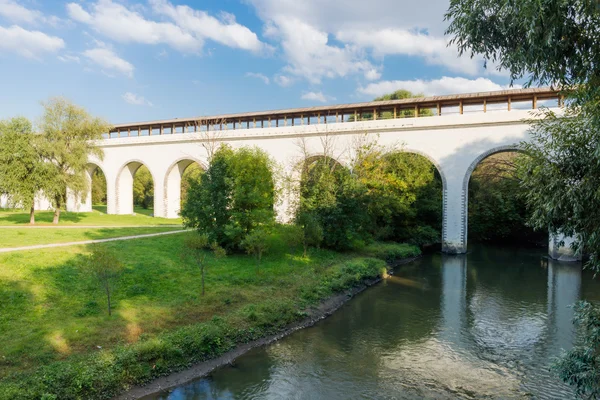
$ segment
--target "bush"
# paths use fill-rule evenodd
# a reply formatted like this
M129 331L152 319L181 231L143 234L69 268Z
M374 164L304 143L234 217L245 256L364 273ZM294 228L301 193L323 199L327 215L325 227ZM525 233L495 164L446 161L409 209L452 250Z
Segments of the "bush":
M421 252L420 249L414 245L399 243L389 243L377 242L369 245L360 252L366 255L383 260L389 263L403 259L420 256Z

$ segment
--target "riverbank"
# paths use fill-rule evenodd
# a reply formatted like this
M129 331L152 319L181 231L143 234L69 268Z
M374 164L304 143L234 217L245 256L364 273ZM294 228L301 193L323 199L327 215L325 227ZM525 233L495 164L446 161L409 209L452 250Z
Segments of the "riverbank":
M253 349L269 345L299 330L308 328L331 315L355 296L372 286L382 281L385 278L380 276L373 279L367 279L346 292L334 295L307 311L307 317L301 321L292 324L284 328L281 332L247 343L239 345L221 356L211 360L197 364L188 369L155 380L146 385L135 387L114 398L114 400L133 400L142 399L148 396L170 391L169 390L206 376L217 369L234 363L236 359ZM416 256L394 261L394 267L414 261L417 257ZM388 271L386 275L392 272Z
M271 254L266 257L257 274L252 257L240 255L229 256L224 259L209 259L206 297L199 296L200 271L181 261L182 241L185 233L176 237L142 239L138 241L102 244L111 247L123 257L127 270L115 293L115 312L112 318L103 314L102 297L92 280L80 271L77 263L85 249L45 250L43 256L29 252L0 257L0 293L3 314L0 320L0 339L5 344L0 351L0 399L18 398L29 399L108 399L128 389L220 357L237 348L264 338L276 337L287 330L319 318L317 305L335 295L345 296L356 288L379 277L385 269L384 259L409 257L418 254L418 249L405 245L374 245L360 252L343 254L316 249L306 258L301 257L301 249L292 248L285 242L273 244Z

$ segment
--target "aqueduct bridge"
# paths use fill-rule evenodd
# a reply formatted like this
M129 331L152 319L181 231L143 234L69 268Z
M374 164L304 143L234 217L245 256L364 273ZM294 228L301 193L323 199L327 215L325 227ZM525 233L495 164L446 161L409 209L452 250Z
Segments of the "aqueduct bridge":
M104 172L107 182L108 214L133 214L132 184L135 172L143 164L149 169L154 179L154 212L157 217L177 218L180 207L180 188L182 175L186 168L194 162L206 168L209 148L220 142L227 143L233 147L256 146L267 152L279 166L279 172L291 174L302 157L323 155L327 152L342 164L347 164L352 156L352 149L358 138L371 137L381 145L401 147L404 151L417 153L427 158L437 167L443 182L443 251L450 253L465 253L467 246L468 184L472 172L480 161L494 153L515 150L517 143L529 140L527 119L535 118L535 110L542 106L561 107L562 100L558 92L548 87L468 94L271 111L116 125L100 144L104 151L104 159L90 159L89 174L99 167ZM81 202L70 201L70 211L91 211L91 195ZM290 199L284 195L277 207L279 219L288 219ZM304 151L300 151L299 143L303 144Z

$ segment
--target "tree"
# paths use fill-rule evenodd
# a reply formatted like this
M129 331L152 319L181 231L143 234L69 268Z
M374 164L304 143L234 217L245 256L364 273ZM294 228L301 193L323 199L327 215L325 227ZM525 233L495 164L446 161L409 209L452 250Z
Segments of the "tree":
M323 229L318 220L316 213L307 210L303 210L297 214L295 221L296 226L300 227L300 236L303 247L303 256L307 258L308 247L313 246L319 246L323 240Z
M107 185L106 178L104 174L100 168L96 168L92 175L92 205L107 204Z
M205 296L205 277L207 266L206 258L208 253L206 250L210 248L216 258L220 258L224 257L226 253L224 249L213 242L212 245L209 241L208 236L196 234L186 237L184 244L184 248L183 257L191 257L196 265L197 265L201 272L201 296Z
M532 212L529 222L535 228L549 228L550 232L576 236L575 249L585 248L590 255L587 267L600 272L600 217L597 211L600 207L600 198L597 191L600 186L600 47L597 42L600 35L600 8L595 0L563 0L549 1L527 0L451 0L446 17L450 22L447 32L453 36L451 43L457 46L461 54L482 55L486 61L495 63L499 69L508 70L513 80L527 77L527 84L556 85L566 97L564 112L558 114L548 109L540 111L538 120L532 122L532 141L522 144L522 149L529 154L519 165L519 175L526 193L526 201ZM569 352L557 366L563 380L575 386L579 395L597 397L600 392L600 367L597 348L589 330L583 332L582 345ZM580 308L577 318L586 318ZM579 379L584 372L589 379Z
M517 165L520 157L529 157L513 152L505 152L492 155L482 161L472 173L468 188L469 238L475 241L538 245L548 245L547 228L535 231L526 224L530 216L521 182L517 173Z
M48 166L48 173L44 191L55 209L53 223L58 225L61 209L66 203L67 189L77 198L81 198L88 188L88 182L86 169L89 155L96 155L99 159L103 157L102 149L94 142L102 138L102 134L110 131L110 125L101 119L93 117L82 108L73 104L64 98L53 98L43 104L44 112L38 127L42 138L40 146L41 153Z
M30 210L30 224L35 224L35 198L45 186L47 180L48 168L40 153L40 136L33 132L31 123L25 118L14 118L8 121L0 121L0 193L7 195L11 207L21 207Z
M146 166L142 165L135 173L133 185L133 190L134 204L146 209L153 207L154 203L154 184L152 176L149 170Z
M413 93L407 90L401 89L391 93L376 98L372 101L384 101L408 99L424 98L424 94L420 93ZM414 117L415 113L414 109L397 110L397 118L407 118ZM393 119L393 112L385 111L378 116L378 119ZM359 116L358 120L373 120L373 113L364 113ZM432 116L433 112L429 109L419 110L419 116ZM347 121L351 122L355 121L355 115L350 115Z
M201 234L206 234L211 242L215 242L228 250L245 250L241 244L246 236L259 226L270 225L275 221L273 208L275 199L272 164L266 153L258 149L240 149L235 151L227 146L221 146L213 155L208 170L195 181L190 181L188 196L181 213L186 226L198 229Z
M242 246L246 249L247 253L255 256L257 268L257 274L260 270L260 266L263 254L268 251L269 247L269 230L265 227L258 227L248 234L245 237L242 242Z
M116 253L103 246L97 246L97 245L92 248L92 252L87 259L87 268L96 279L107 297L107 303L108 315L110 316L112 312L111 301L111 294L113 291L116 283L124 270L124 265L120 262Z

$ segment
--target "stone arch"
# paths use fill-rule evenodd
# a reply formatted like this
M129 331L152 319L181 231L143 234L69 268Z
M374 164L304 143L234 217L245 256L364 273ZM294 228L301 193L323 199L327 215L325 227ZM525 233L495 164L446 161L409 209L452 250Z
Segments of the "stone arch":
M495 154L506 152L519 152L523 153L523 150L519 149L517 145L513 144L514 145L503 145L492 148L484 152L475 158L468 168L463 179L461 205L461 216L463 227L461 235L462 248L467 249L468 231L468 189L471 176L476 167L486 158Z
M118 170L116 181L115 194L116 192L116 214L124 215L133 214L134 210L133 205L133 183L135 174L141 166L146 166L150 172L153 180L156 184L157 181L152 170L142 161L138 159L134 159L128 161L121 166ZM155 209L157 209L156 204L156 195L155 198Z
M448 212L448 184L446 175L443 169L439 163L436 159L425 152L418 150L410 148L403 148L397 151L420 155L425 158L434 165L440 176L442 181L442 244L447 242L447 220L446 216Z
M165 175L163 189L164 187L164 208L163 206L164 213L163 217L168 218L178 218L179 216L181 201L181 181L184 173L189 166L193 164L198 164L204 171L208 170L206 164L199 160L192 157L182 157L171 164Z
M106 174L103 167L98 163L93 162L89 162L86 167L86 177L88 182L89 188L85 197L83 200L83 205L84 211L89 212L93 210L92 194L92 190L93 174L99 169L107 180ZM106 182L106 190L108 195L108 179Z

